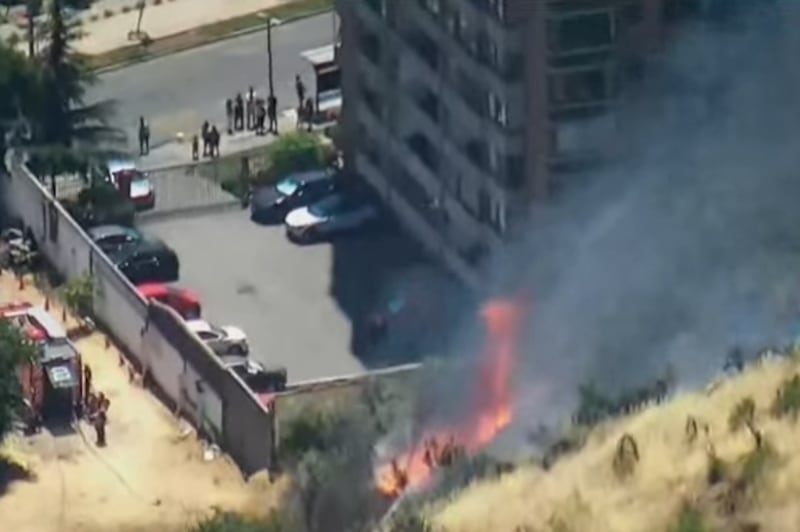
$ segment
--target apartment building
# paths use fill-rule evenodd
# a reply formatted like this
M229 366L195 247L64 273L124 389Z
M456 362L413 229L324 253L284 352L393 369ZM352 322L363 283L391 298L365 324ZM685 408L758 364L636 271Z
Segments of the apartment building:
M588 155L570 143L570 132L607 114L626 81L640 75L644 58L658 46L669 23L693 10L694 0L335 0L341 21L341 43L337 55L342 73L343 106L341 132L347 170L369 182L410 233L470 285L480 286L483 267L494 249L503 244L533 202L543 199L558 185L559 174Z

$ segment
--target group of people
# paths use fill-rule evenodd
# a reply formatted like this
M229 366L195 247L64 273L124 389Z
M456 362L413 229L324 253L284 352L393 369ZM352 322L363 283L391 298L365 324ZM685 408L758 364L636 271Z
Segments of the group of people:
M268 132L277 133L277 98L271 93L266 100L257 96L254 89L251 85L245 98L240 92L233 98L228 98L225 103L227 126L228 135L232 135L237 131L255 131L259 136Z
M249 131L254 131L256 135L265 135L269 133L278 134L277 109L278 102L275 94L269 94L266 99L258 96L254 88L250 86L246 94L238 93L232 98L228 98L225 102L226 128L228 135L233 135L238 132ZM199 134L192 137L192 159L196 161L203 157L218 157L220 153L220 132L214 124L204 121ZM306 98L306 88L299 74L295 76L295 88L298 100L297 123L299 129L304 123L311 132L315 111L315 107L312 98ZM149 142L146 150L142 147L142 154L149 150ZM199 150L202 141L202 152Z

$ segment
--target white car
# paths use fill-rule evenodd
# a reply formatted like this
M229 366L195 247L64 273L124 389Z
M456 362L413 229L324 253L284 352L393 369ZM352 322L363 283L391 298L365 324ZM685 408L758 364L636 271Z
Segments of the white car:
M378 218L378 211L376 207L361 199L339 193L335 193L316 203L290 211L285 219L285 223L287 235L290 239L299 242L310 242L339 233L356 230Z
M204 320L200 319L186 321L186 326L210 347L214 352L220 356L233 355L246 356L249 351L246 334L240 328L233 326L215 326Z

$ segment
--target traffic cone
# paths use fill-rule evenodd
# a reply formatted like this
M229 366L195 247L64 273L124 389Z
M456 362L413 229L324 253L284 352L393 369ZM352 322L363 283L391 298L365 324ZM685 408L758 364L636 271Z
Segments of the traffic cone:
M19 275L18 279L19 283L18 287L20 291L24 289L24 277L23 275Z
M50 301L48 296L45 297L44 305L44 309L49 312L50 308Z
M67 319L67 314L65 306L64 308L62 308L61 318L62 322L66 323Z

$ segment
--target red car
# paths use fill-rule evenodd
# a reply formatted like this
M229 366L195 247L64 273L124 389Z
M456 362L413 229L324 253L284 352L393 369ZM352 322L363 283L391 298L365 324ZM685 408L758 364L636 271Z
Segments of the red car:
M156 300L172 308L182 316L185 320L192 320L200 318L201 314L201 305L197 296L192 292L186 289L159 283L147 283L138 285L137 289L144 298Z

